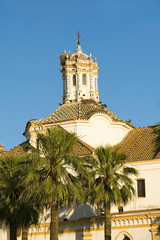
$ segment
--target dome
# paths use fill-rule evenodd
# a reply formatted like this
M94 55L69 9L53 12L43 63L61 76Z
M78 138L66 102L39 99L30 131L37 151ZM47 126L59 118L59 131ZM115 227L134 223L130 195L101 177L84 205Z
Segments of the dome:
M72 53L69 51L68 55L65 50L64 52L65 53L59 56L59 57L61 61L62 66L64 64L66 60L75 60L79 58L79 59L90 60L92 56L91 54L89 55L86 54L82 52L81 46L79 45L77 45L76 53Z

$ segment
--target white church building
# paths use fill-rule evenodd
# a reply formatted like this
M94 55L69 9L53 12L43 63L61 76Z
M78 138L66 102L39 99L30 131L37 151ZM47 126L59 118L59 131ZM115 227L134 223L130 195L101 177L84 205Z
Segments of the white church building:
M99 99L98 82L98 73L99 69L96 58L93 60L91 55L84 54L78 41L76 53L68 53L64 52L60 57L61 69L63 85L63 100L59 108L54 111L48 116L41 119L31 120L27 123L24 135L32 146L37 147L37 132L45 132L45 130L58 124L69 132L75 132L80 139L80 142L75 150L77 155L95 154L95 148L100 145L105 145L109 144L113 146L118 144L121 151L127 155L127 165L137 168L139 175L134 180L137 194L129 204L118 209L117 206L112 205L112 240L153 240L160 239L160 167L160 153L155 154L155 144L157 137L152 126L137 128L132 125L128 122L122 120L112 112L106 108L106 105L101 103ZM104 217L103 212L89 206L88 205L77 207L75 206L70 210L62 209L59 215L59 240L104 240ZM49 217L47 213L42 217L40 225L30 227L28 237L29 240L49 240ZM21 152L23 143L9 151L10 153ZM1 227L0 234L0 240L8 240L6 231L5 233ZM21 240L21 234L19 234L17 239Z

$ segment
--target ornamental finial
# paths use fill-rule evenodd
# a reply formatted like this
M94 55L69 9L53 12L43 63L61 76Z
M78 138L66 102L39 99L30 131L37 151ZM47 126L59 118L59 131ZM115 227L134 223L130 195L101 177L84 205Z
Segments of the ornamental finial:
M78 43L76 44L79 45L80 45L80 39L81 35L80 35L79 31L75 34L78 36L78 39L76 40L73 41Z

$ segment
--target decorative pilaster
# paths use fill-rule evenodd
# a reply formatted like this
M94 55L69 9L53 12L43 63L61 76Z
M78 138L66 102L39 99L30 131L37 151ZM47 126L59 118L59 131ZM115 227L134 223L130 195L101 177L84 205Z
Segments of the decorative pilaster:
M90 92L94 91L93 90L93 77L91 73L90 75Z
M66 88L66 78L64 74L62 78L63 80L63 104L65 102L65 98Z
M95 80L95 90L97 91L95 91L97 95L98 93L98 77L96 77Z
M91 72L90 77L90 98L95 99L95 88L93 80L93 75Z
M81 80L80 82L81 78L79 71L77 74L77 89L78 91L81 90Z
M66 97L66 101L69 101L70 97L69 86L69 75L67 73L66 78L66 95L65 93Z

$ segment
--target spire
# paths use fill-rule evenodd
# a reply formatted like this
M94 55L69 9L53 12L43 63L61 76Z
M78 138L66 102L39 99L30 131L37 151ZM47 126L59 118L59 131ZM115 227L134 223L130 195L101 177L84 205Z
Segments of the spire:
M77 42L77 47L76 51L78 54L83 52L82 51L80 44L80 40L81 34L80 36L79 30L76 34L78 39L73 41L76 42Z
M77 45L80 45L80 40L81 34L80 36L79 30L76 34L78 38L78 39L73 41L77 42Z

